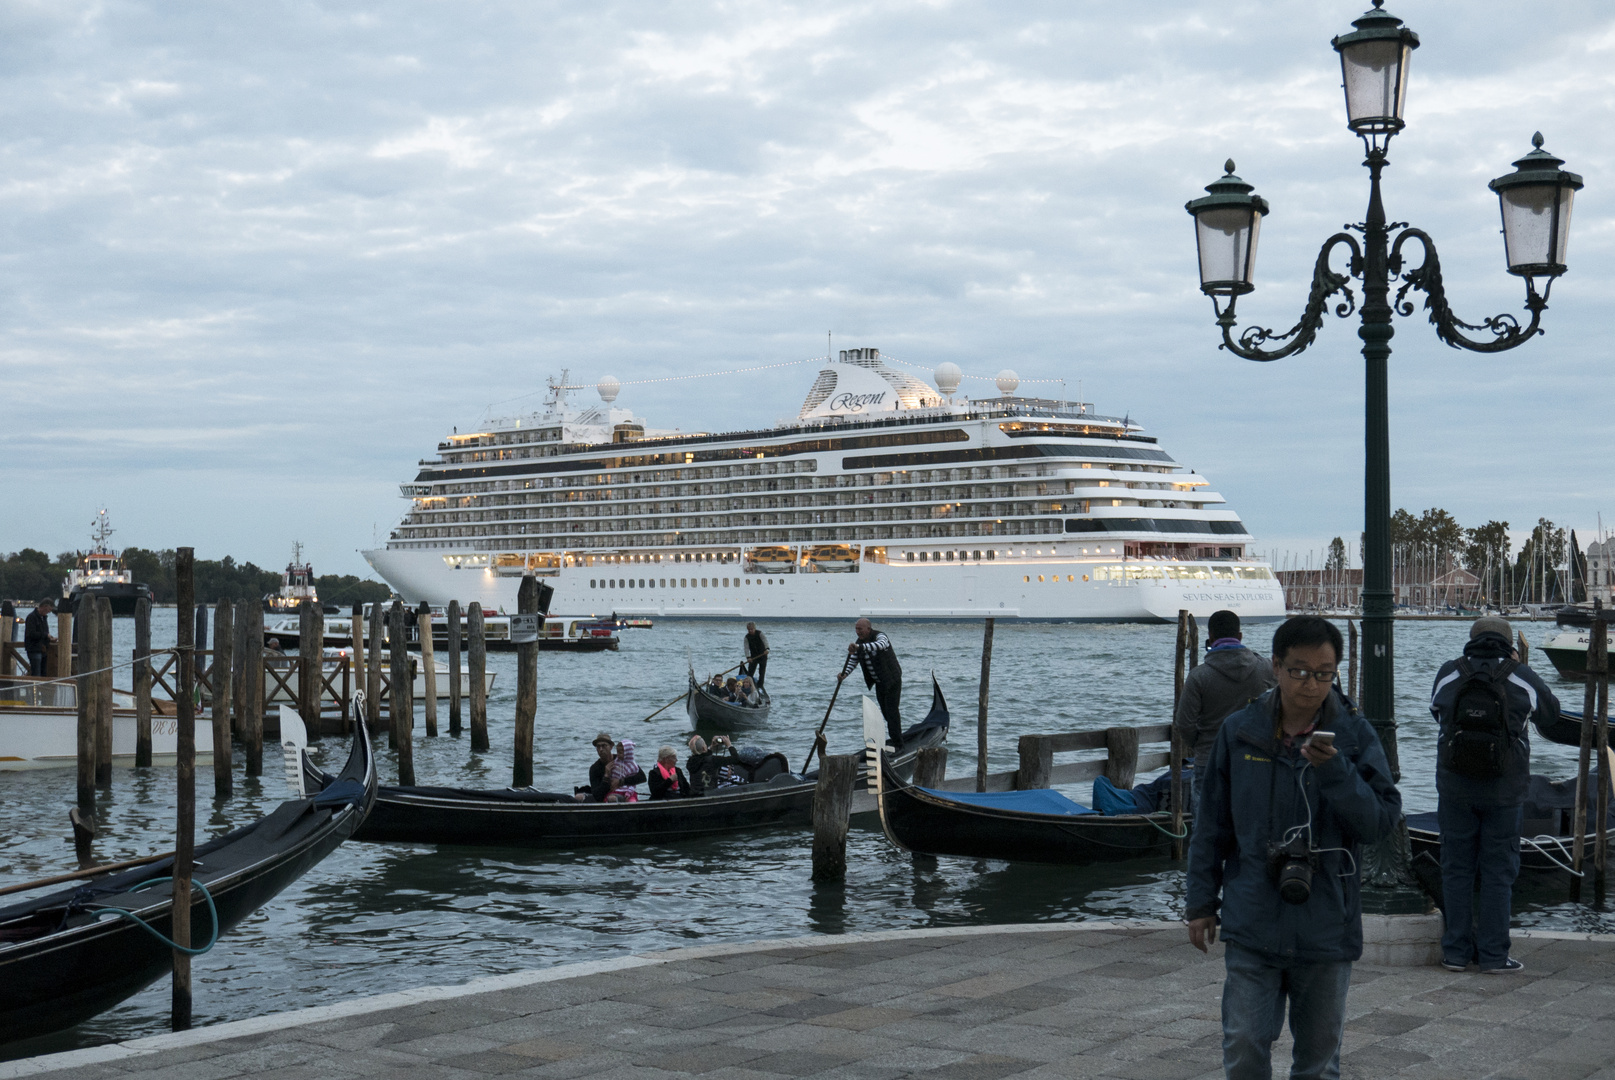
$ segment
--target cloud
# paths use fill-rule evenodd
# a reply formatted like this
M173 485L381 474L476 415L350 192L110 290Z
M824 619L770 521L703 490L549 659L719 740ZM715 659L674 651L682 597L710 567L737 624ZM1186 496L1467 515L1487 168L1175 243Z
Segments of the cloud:
M1364 211L1360 149L1344 128L1331 35L1344 31L1357 7L1296 3L887 3L755 4L275 3L215 8L64 0L0 8L0 370L11 406L0 447L16 467L7 491L35 512L8 519L0 548L73 546L86 511L113 502L123 541L154 547L185 543L271 565L300 537L323 567L362 570L354 553L402 512L397 486L444 433L566 368L583 383L609 373L629 383L620 400L655 424L722 431L795 414L812 369L634 387L633 379L744 367L813 355L833 329L838 343L875 345L914 363L1064 380L1107 412L1130 413L1227 496L1267 545L1315 546L1360 529L1362 375L1354 324L1332 321L1303 356L1259 366L1220 352L1208 302L1195 289L1191 227L1182 208L1230 157L1273 205L1245 318L1286 328L1300 310L1318 243ZM1412 4L1397 7L1418 31L1408 130L1394 142L1386 206L1436 235L1454 305L1466 320L1520 307L1523 289L1504 272L1490 178L1505 172L1536 130L1589 181L1577 204L1570 274L1555 286L1546 337L1500 357L1442 348L1420 314L1399 321L1392 365L1394 502L1445 506L1465 522L1550 516L1590 531L1603 497L1583 476L1608 454L1600 418L1615 406L1604 363L1615 241L1609 186L1613 19L1601 5Z

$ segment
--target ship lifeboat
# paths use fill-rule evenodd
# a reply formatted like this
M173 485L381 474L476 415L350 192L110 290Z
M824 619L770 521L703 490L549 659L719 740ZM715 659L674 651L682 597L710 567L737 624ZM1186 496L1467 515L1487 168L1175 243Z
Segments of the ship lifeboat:
M816 545L807 549L803 556L804 563L814 572L857 572L860 552L853 546L844 544Z
M770 574L795 572L795 554L792 548L782 545L771 545L750 549L745 554L746 572Z

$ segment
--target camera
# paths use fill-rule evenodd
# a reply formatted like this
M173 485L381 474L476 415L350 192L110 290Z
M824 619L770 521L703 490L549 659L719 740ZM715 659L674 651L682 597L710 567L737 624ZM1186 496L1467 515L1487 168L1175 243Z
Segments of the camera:
M1317 855L1311 851L1307 838L1303 835L1297 835L1285 843L1272 843L1268 844L1267 867L1270 878L1276 883L1281 897L1287 903L1298 905L1306 903L1310 897L1313 876L1317 866Z

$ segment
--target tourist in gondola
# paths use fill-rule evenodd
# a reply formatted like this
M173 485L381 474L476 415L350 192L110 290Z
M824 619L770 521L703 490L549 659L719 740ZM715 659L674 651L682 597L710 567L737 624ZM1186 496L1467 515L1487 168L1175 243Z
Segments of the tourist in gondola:
M1186 676L1173 723L1182 745L1189 748L1195 764L1191 777L1191 807L1198 805L1202 783L1203 765L1224 719L1273 687L1276 681L1272 665L1263 657L1248 649L1243 643L1241 625L1237 614L1228 610L1218 610L1207 621L1208 648L1204 661Z
M1224 1071L1233 1080L1271 1077L1271 1053L1287 1010L1294 1039L1291 1078L1337 1077L1351 964L1362 956L1361 882L1362 848L1390 834L1401 818L1401 801L1377 734L1335 685L1343 646L1339 628L1318 616L1296 616L1281 624L1272 641L1277 687L1227 718L1215 738L1206 764L1189 857L1185 915L1190 943L1202 951L1216 940L1219 924L1226 946L1222 1003Z
M604 801L613 802L638 802L640 793L635 785L646 781L646 776L635 760L636 743L626 739L616 743L616 755L609 771L609 789Z
M747 677L741 680L738 687L738 697L741 704L750 707L755 708L761 705L761 699L756 686L751 678Z
M860 618L855 624L856 641L848 645L848 657L843 670L838 677L838 682L842 681L857 667L861 666L866 686L874 689L877 701L887 724L891 747L898 748L902 742L900 707L902 676L901 668L887 635L874 629L868 618Z
M597 761L590 765L588 786L576 789L575 800L582 802L604 802L611 791L611 770L616 761L615 742L609 733L601 732L592 740L597 753Z
M50 633L48 620L54 609L54 602L47 598L40 602L25 620L25 650L28 657L31 676L42 677L46 675L46 664L49 647L54 638Z
M1530 774L1529 721L1549 726L1559 717L1559 703L1547 685L1518 659L1509 622L1496 616L1475 620L1461 658L1446 662L1436 674L1430 707L1439 727L1436 777L1445 922L1441 945L1443 967L1462 972L1473 962L1483 974L1520 972L1524 964L1511 957L1510 925L1513 887L1519 871L1522 815Z
M695 734L688 742L690 753L686 763L691 783L691 793L698 796L714 790L718 787L718 771L723 764L733 758L733 748L728 735L716 735L709 746L701 736Z
M753 679L758 687L764 686L769 650L768 641L763 633L758 630L754 622L747 622L743 644L743 653L745 662L742 666L743 673Z
M683 771L678 768L676 751L671 746L664 746L659 749L657 762L650 773L647 780L651 801L688 797L691 793L690 784Z

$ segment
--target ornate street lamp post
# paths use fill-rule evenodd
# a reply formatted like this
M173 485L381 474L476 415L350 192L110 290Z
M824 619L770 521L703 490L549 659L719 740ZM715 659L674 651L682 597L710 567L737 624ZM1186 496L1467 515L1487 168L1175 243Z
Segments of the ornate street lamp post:
M1364 574L1362 597L1364 656L1361 708L1379 732L1394 771L1399 771L1394 716L1393 637L1387 377L1393 314L1408 316L1415 310L1409 291L1425 293L1424 307L1438 337L1449 345L1479 352L1501 352L1537 336L1553 280L1567 269L1565 253L1574 193L1584 185L1580 176L1560 169L1564 161L1544 151L1540 132L1532 139L1535 149L1515 162L1515 171L1488 184L1499 195L1508 271L1526 279L1528 325L1506 312L1473 325L1456 318L1446 300L1436 248L1428 234L1403 222L1387 222L1379 186L1390 138L1403 128L1410 58L1419 37L1375 0L1373 8L1354 21L1355 30L1332 40L1341 62L1349 128L1363 139L1371 184L1365 220L1327 238L1318 255L1309 297L1299 323L1284 333L1249 326L1235 338L1237 298L1254 289L1254 268L1260 225L1270 206L1226 164L1226 175L1206 187L1208 194L1185 205L1195 220L1202 291L1212 297L1225 348L1249 360L1271 361L1298 353L1312 344L1335 294L1334 314L1343 319L1358 312L1366 371ZM1408 268L1402 249L1411 240L1419 245L1421 262ZM1343 274L1331 268L1331 258L1342 247L1350 258ZM1359 308L1349 282L1360 281L1364 300ZM1381 879L1396 870L1377 859ZM1396 280L1402 281L1393 300L1389 291ZM1463 331L1490 335L1476 340Z

